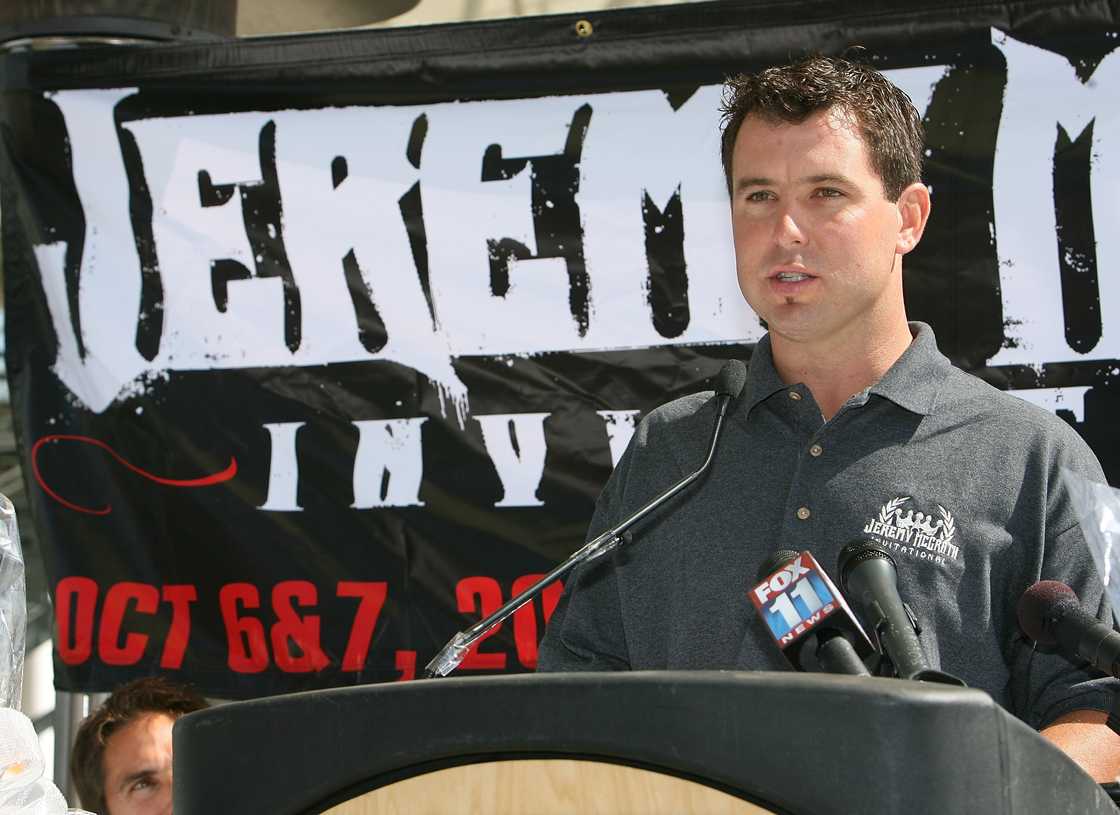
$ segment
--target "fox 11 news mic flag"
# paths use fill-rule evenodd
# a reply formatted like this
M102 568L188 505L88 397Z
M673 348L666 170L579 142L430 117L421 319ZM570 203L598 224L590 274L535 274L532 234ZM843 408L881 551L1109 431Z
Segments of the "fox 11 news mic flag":
M591 540L523 592L471 627L454 635L425 667L425 678L436 678L448 675L461 663L471 645L480 639L490 629L510 616L519 608L542 592L550 584L566 575L577 566L608 553L631 538L629 530L655 510L697 481L709 468L713 459L729 404L739 396L745 384L747 366L739 360L728 360L721 369L715 383L716 415L709 446L705 459L698 469L687 475L618 524Z
M780 650L797 670L860 675L870 675L864 661L874 653L871 642L839 591L810 552L778 551L763 565L759 583L749 592L751 601Z

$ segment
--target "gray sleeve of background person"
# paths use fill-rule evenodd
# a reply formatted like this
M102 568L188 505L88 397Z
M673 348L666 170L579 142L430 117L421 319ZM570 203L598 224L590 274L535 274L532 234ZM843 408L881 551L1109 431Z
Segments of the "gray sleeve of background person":
M551 617L540 647L537 672L627 670L630 666L619 601L615 557L613 553L598 558L576 569L565 582L565 590ZM621 499L634 443L633 438L630 447L620 460L599 497L587 537L588 541L619 521Z
M1111 627L1113 623L1111 607L1081 528L1062 473L1063 467L1101 484L1107 481L1093 453L1078 435L1063 422L1048 459L1045 546L1037 579L1060 581L1070 586L1077 594L1083 607ZM1046 653L1021 638L1016 644L1012 668L1013 694L1019 715L1037 729L1042 729L1063 715L1081 709L1108 711L1120 684L1083 664L1078 665L1058 653Z

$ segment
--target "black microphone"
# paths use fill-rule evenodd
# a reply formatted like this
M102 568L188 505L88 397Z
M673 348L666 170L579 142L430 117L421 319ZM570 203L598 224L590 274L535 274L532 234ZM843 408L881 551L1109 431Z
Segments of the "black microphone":
M725 396L729 401L737 398L745 385L747 372L746 366L741 360L729 360L722 367L717 377L714 389L717 396ZM722 405L721 410L726 410L726 402Z
M796 559L801 553L796 550L777 550L760 566L756 575L756 579L759 583L779 570L779 568Z
M706 457L700 467L645 504L620 523L588 542L535 583L492 613L469 628L454 635L425 667L424 678L444 677L460 664L470 646L496 625L509 617L520 607L534 598L555 581L561 578L577 566L609 552L632 539L631 528L705 474L712 463L729 404L740 395L746 380L746 366L740 360L729 360L722 366L715 383L716 417Z
M867 540L860 540L847 544L840 553L838 565L842 589L866 624L874 631L880 652L889 658L900 678L913 680L937 682L964 686L964 682L949 674L931 669L918 637L917 625L911 612L901 598L898 588L896 565L888 552L880 544Z
M1048 647L1056 646L1066 656L1072 659L1086 661L1099 670L1120 678L1120 634L1084 610L1075 592L1063 583L1051 580L1036 582L1024 592L1017 605L1017 615L1020 628L1030 638L1039 644Z
M752 590L751 599L782 653L796 670L866 676L870 675L861 657L871 655L875 650L837 589L809 551L778 550L764 562L757 575L758 585Z

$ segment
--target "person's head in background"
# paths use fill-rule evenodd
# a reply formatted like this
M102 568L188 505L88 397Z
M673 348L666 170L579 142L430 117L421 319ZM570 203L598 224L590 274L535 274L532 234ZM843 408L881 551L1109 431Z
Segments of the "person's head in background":
M180 716L209 706L203 697L192 690L159 677L150 677L133 681L114 691L99 708L83 721L76 736L71 758L71 774L83 806L101 815L169 815L172 811L172 726Z

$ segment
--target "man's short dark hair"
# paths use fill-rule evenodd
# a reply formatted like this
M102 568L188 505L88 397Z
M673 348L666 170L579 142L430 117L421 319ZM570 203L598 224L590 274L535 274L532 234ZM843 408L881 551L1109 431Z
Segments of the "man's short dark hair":
M130 682L114 691L101 706L83 721L77 733L71 756L71 774L83 806L103 815L107 812L104 770L104 752L109 739L113 733L146 713L166 714L175 720L187 713L206 708L208 704L204 698L191 689L171 682L160 677L147 677Z
M754 74L741 74L728 80L724 88L721 153L729 193L732 189L732 155L736 139L745 117L751 114L772 122L800 123L819 111L837 109L853 119L867 147L873 168L881 180L886 198L895 202L906 187L921 179L924 133L920 118L909 97L870 66L839 58L814 56L790 65L769 68Z

